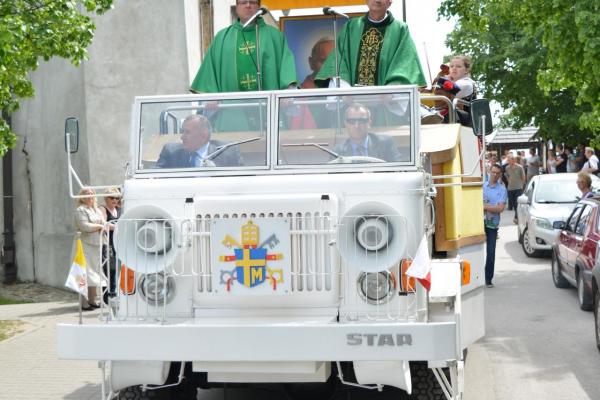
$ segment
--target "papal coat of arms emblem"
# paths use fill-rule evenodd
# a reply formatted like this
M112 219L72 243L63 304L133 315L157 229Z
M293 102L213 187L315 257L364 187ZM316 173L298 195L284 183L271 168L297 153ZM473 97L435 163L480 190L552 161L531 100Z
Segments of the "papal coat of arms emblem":
M266 289L271 293L282 293L287 292L289 285L289 265L290 251L288 222L284 219L259 218L254 220L234 219L225 219L216 221L211 232L212 243L218 241L212 250L218 257L213 257L213 281L218 278L217 288L225 288L226 293L256 293L265 294ZM261 241L261 231L267 231L266 239ZM239 240L234 237L234 229L240 232Z

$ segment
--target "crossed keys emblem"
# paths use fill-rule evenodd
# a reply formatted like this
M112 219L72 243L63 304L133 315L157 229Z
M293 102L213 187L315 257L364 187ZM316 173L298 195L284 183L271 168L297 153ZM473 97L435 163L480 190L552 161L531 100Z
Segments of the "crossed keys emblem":
M284 257L282 253L269 253L268 251L276 248L280 242L275 234L270 235L266 240L259 244L259 227L250 220L241 227L241 244L235 239L231 235L227 234L221 243L226 247L233 250L233 255L223 255L219 256L219 261L224 262L235 262L235 268L231 270L221 270L220 283L226 285L227 291L231 291L231 287L235 281L247 287L252 288L268 280L272 286L273 290L277 290L277 284L283 283L283 273L282 269L273 269L267 266L267 261L272 260L280 260Z

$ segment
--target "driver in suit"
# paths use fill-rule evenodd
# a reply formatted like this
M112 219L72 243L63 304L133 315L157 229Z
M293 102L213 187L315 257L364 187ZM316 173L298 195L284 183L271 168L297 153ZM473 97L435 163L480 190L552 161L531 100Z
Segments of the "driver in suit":
M226 143L215 140L211 140L212 127L209 121L204 115L194 114L187 117L184 121L182 125L181 143L167 143L162 149L158 160L156 164L158 168L187 168L202 167L204 158L212 153ZM236 145L228 148L211 160L218 167L238 166L243 165L243 160Z
M357 103L353 103L346 108L345 117L345 126L348 137L344 142L337 145L333 151L342 156L360 156L376 158L389 162L401 161L402 157L391 137L368 132L371 127L371 117L370 110L362 104Z

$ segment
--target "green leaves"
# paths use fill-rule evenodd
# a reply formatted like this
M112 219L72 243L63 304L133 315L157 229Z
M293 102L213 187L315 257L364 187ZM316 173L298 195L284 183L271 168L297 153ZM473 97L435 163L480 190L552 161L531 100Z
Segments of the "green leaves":
M86 49L92 41L95 26L89 14L101 14L112 8L113 0L0 0L0 109L10 114L19 108L19 99L34 96L34 89L29 78L29 73L38 67L38 60L48 60L53 57L57 56L69 59L76 66L87 56ZM4 119L0 117L0 157L15 144L15 136Z
M531 124L538 126L542 136L569 143L586 142L593 137L600 144L600 1L594 0L444 0L439 10L441 16L458 18L456 30L449 35L447 42L453 52L470 54L473 58L473 75L482 85L485 96L498 102L509 112L503 119L503 123L518 128Z

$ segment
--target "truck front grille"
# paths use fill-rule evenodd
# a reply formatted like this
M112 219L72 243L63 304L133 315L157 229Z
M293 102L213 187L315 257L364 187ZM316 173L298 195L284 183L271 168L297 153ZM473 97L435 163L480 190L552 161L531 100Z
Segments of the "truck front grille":
M286 213L256 213L224 214L205 214L196 216L197 240L195 248L196 253L194 258L199 261L198 281L197 290L202 293L209 293L213 291L211 282L213 272L211 266L211 240L220 240L211 236L211 227L215 219L240 218L285 218L289 221L291 248L291 292L328 292L334 290L335 278L339 273L339 262L337 253L331 245L335 237L335 221L329 212L288 212Z

